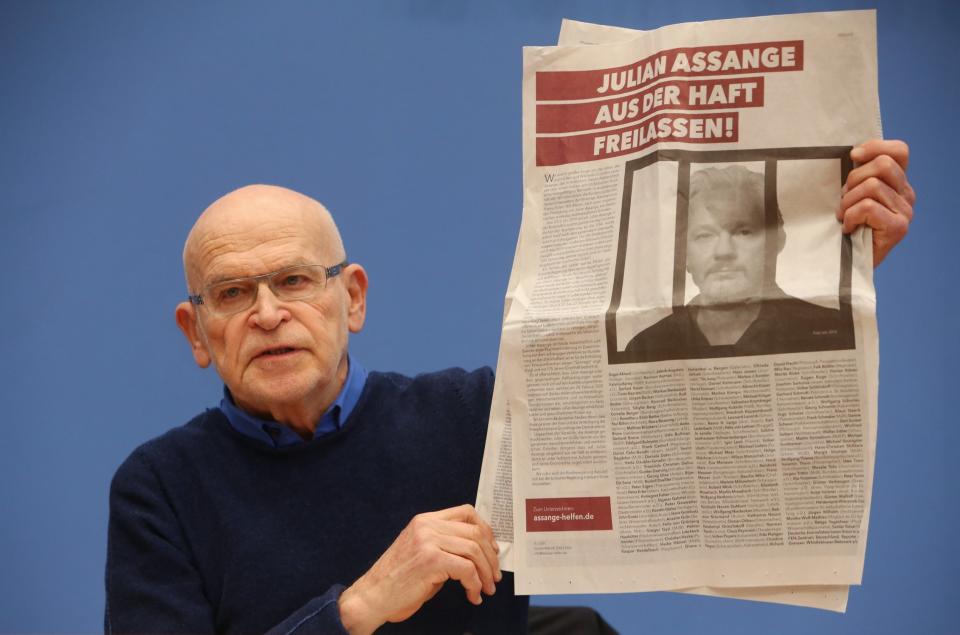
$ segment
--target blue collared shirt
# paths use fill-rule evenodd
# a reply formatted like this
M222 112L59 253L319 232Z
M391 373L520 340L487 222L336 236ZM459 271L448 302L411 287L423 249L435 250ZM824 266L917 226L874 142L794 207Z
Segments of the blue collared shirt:
M227 387L224 386L224 396L219 406L233 428L240 433L276 448L293 445L306 442L294 430L276 421L258 418L243 411L235 403ZM313 438L316 439L339 430L345 423L358 401L367 379L367 372L363 366L348 355L348 373L343 387L334 401L322 416L315 429Z

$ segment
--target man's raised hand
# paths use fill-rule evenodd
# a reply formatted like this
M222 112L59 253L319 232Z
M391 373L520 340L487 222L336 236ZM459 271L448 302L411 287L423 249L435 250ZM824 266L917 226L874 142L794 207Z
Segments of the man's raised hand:
M368 634L385 622L399 622L408 618L437 593L448 579L458 580L464 588L469 601L478 606L482 601L481 592L491 596L495 591L495 585L502 577L499 566L498 547L491 529L470 504L415 516L374 565L340 596L339 605L342 623L351 634Z
M842 192L841 203L837 215L843 226L844 233L850 233L863 224L873 229L873 252L874 266L878 265L895 245L906 235L912 216L916 195L906 176L909 159L909 148L905 142L894 140L870 140L852 149L850 158L859 165L849 173Z

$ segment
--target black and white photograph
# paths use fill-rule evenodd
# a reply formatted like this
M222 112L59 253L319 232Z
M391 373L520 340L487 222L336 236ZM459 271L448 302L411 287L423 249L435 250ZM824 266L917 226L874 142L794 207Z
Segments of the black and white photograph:
M847 147L734 151L659 151L626 164L617 264L606 328L610 364L854 349L855 341L850 299L852 242L842 232L835 214L842 184L850 168Z

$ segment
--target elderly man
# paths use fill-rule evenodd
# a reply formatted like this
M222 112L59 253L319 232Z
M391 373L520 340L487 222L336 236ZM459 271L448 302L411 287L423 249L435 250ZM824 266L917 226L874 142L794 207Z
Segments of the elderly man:
M348 334L362 329L368 278L360 264L348 264L336 226L327 211L313 199L280 187L248 186L224 196L203 212L186 241L183 260L191 300L176 307L176 318L201 368L213 364L226 386L221 405L135 451L114 478L109 544L107 628L112 631L215 632L370 632L385 622L406 620L404 632L430 632L450 627L472 632L524 631L526 603L513 595L510 580L501 583L496 543L489 528L465 502L475 496L492 383L491 371L449 371L412 378L367 371L347 354ZM454 587L441 588L447 579L460 581L469 602L459 601Z
M739 165L730 165L724 168L708 167L694 172L690 178L686 235L686 268L700 292L685 306L675 307L672 314L637 334L624 349L645 361L849 349L855 346L851 314L790 297L776 283L777 258L787 240L780 211L775 209L776 224L767 219L763 175Z
M348 262L334 222L320 203L287 189L261 185L242 188L219 199L200 216L186 242L183 258L190 300L177 306L176 319L201 367L213 364L226 385L220 405L135 450L118 470L111 487L105 623L108 632L221 633L369 633L384 625L383 632L525 633L527 600L513 596L512 578L499 572L496 542L489 527L466 502L475 496L492 388L492 372L451 370L411 378L389 373L368 372L348 354L348 335L363 328L368 277L360 265ZM848 231L864 223L872 225L879 259L906 231L913 195L905 179L906 146L879 142L856 149L854 158L866 165L852 172L840 214Z

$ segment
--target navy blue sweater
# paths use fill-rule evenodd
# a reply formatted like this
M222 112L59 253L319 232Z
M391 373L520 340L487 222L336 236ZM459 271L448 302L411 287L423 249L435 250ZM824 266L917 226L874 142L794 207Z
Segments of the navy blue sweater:
M410 378L395 374L371 373L357 405L342 430L301 445L274 449L235 432L219 410L210 410L136 449L117 471L111 487L106 582L106 632L191 633L342 633L336 601L343 586L351 584L375 562L415 514L459 505L475 499L493 383L489 368L469 373L456 369ZM527 600L513 596L513 577L506 572L495 593L478 608L469 603L459 582L451 581L406 623L384 625L383 633L525 633Z

